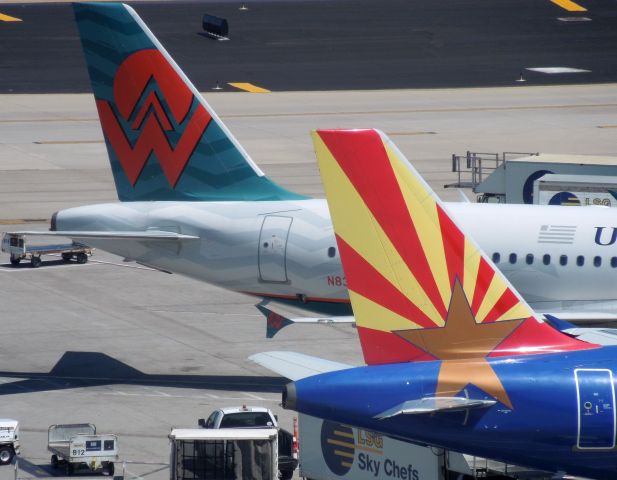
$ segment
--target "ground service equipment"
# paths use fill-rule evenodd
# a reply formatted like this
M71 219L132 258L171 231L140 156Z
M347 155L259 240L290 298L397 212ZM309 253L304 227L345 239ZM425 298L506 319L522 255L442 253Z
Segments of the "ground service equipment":
M63 425L51 425L48 430L48 451L52 453L51 463L54 468L58 468L62 463L65 467L67 475L71 475L76 470L80 468L87 468L94 472L100 472L106 475L114 475L114 462L118 460L118 445L117 436L112 434L96 434L96 427L92 424L65 424Z
M2 241L2 251L10 254L10 263L15 266L19 264L22 259L30 259L31 266L35 268L39 267L42 263L41 259L42 255L49 255L54 254L61 255L63 261L68 262L73 259L82 264L87 262L94 249L74 242L65 244L35 245L28 245L24 235L12 233L4 233Z
M0 419L0 465L5 465L10 463L14 457L14 456L19 454L19 424L17 420L9 419Z
M273 414L271 410L264 407L257 407L244 405L241 407L229 407L218 409L211 413L207 420L203 419L198 419L198 424L203 428L213 429L238 428L272 428L277 430L278 434L278 466L281 480L290 480L298 464L298 454L297 450L294 446L294 434L280 427L277 417Z
M170 459L170 480L216 480L220 479L231 480L278 480L277 449L277 433L275 429L244 429L240 428L218 429L203 429L173 429L169 436L171 446Z

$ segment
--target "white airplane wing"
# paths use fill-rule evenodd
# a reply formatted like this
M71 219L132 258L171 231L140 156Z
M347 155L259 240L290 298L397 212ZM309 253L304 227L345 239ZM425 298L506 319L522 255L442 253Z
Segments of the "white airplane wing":
M607 328L588 328L574 328L563 330L563 332L585 342L606 346L617 346L617 329Z
M591 311L564 309L554 309L543 310L541 309L535 310L545 316L549 315L557 317L562 320L579 324L588 323L592 323L617 320L617 305L613 312L601 311Z
M260 365L293 381L319 374L324 373L353 368L354 366L294 352L280 351L272 351L255 354L248 359Z
M25 231L7 232L8 234L15 235L42 236L60 236L75 239L101 239L110 240L114 239L125 240L149 240L172 241L196 240L200 237L167 231L151 230L146 231Z

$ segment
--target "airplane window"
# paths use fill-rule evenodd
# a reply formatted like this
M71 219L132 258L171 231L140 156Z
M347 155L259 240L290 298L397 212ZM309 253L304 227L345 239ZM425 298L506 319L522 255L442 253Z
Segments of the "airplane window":
M515 253L511 253L509 256L509 261L511 264L515 264L517 261L517 254Z
M600 267L602 262L601 260L602 260L600 256L595 256L594 259L594 266L596 267Z
M334 247L329 247L328 250L328 255L331 259L332 258L335 256L336 252L336 248Z
M613 268L617 268L617 257L611 257L611 267Z
M561 255L560 258L560 265L564 266L567 265L567 259L568 261L567 255Z
M577 261L576 259L577 266L583 266L584 264L584 256L579 256L581 255L577 256Z
M545 254L544 256L543 254L543 264L545 265L549 265L551 260L551 258L549 254Z
M534 255L532 254L527 254L526 259L526 263L530 265L533 264L534 259Z
M492 261L496 264L500 262L500 254L498 252L494 252L492 256Z

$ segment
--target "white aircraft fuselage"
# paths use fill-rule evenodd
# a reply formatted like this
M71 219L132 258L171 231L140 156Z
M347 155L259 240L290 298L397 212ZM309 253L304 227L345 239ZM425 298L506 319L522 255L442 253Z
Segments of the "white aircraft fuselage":
M341 314L350 312L347 290L326 201L321 199L291 201L221 202L127 202L79 207L60 211L55 216L53 228L57 230L167 231L200 238L176 242L153 242L146 240L89 239L88 244L149 266L259 297L302 302L307 309L324 313ZM617 297L615 282L617 271L616 224L612 210L600 207L584 207L574 208L547 206L451 203L446 206L457 221L476 241L534 308L546 312L615 312Z

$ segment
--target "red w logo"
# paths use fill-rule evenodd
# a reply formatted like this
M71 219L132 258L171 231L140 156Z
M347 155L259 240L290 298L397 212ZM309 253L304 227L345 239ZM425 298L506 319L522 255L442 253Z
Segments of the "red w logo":
M140 131L137 141L132 146L109 101L103 100L96 101L103 130L131 184L135 185L151 153L155 153L162 170L173 189L211 119L210 115L200 103L190 118L186 119L195 97L183 80L158 50L148 49L131 54L120 66L114 79L113 91L116 108L124 120L128 122L134 117L130 127L134 131ZM152 91L145 100L140 110L135 111L151 78L155 81L169 108L168 112L161 103L156 92ZM178 133L180 137L175 146L171 145L165 131L172 131ZM177 129L173 127L169 114L174 118Z

